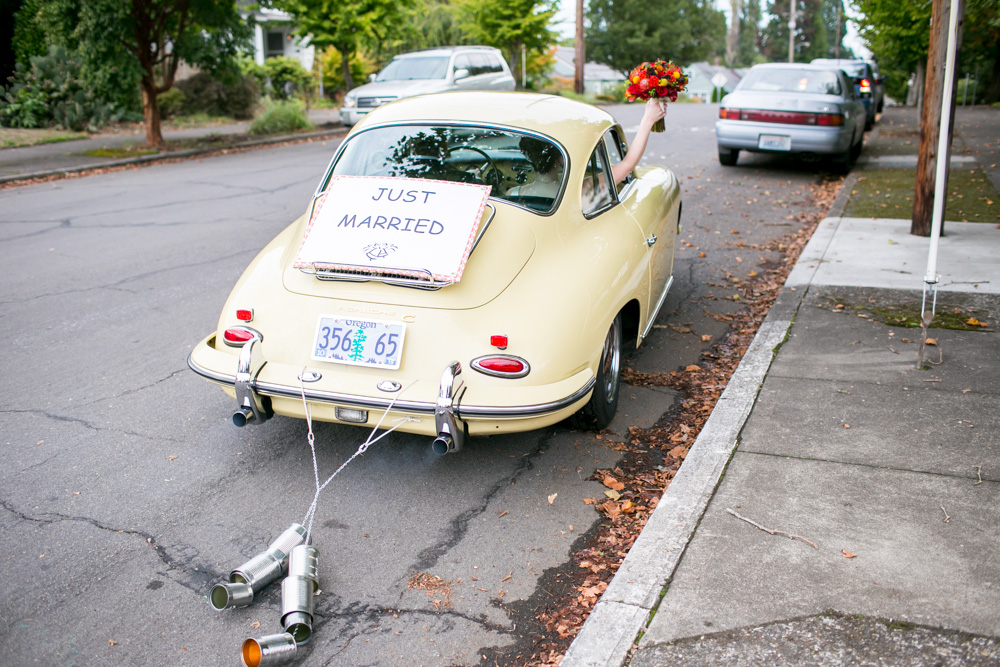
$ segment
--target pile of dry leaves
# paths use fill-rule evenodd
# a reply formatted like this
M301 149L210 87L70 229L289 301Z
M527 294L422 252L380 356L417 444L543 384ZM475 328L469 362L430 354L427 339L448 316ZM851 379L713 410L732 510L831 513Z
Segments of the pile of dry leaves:
M797 230L766 244L755 245L738 242L735 246L781 253L781 260L767 267L763 274L727 287L738 289L744 308L735 315L708 314L715 318L730 323L729 331L698 364L670 372L644 374L627 368L622 375L625 381L638 386L666 386L680 392L683 399L679 410L669 423L647 430L630 426L629 441L622 446L626 453L615 469L597 471L595 478L607 487L602 497L585 501L596 505L604 519L592 544L574 555L577 571L574 594L566 596L535 617L545 630L535 643L531 658L524 664L534 667L555 667L612 578L693 444L779 292L787 276L819 221L824 217L839 189L842 180L836 179L813 186L814 209L791 218L803 225Z

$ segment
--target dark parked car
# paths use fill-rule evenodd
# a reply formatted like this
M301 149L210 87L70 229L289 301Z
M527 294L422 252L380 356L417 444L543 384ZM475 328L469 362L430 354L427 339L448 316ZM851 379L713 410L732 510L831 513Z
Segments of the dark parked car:
M837 67L797 64L767 64L754 66L741 80L733 92L725 96L721 103L716 128L719 161L726 166L736 165L740 150L792 154L808 160L826 156L837 162L840 170L846 171L860 154L864 135L866 112L845 72Z
M859 98L866 108L867 113L866 130L871 129L876 121L876 113L883 108L883 96L884 86L879 86L877 78L869 62L862 60L834 59L814 59L811 64L838 67L845 71L853 81Z

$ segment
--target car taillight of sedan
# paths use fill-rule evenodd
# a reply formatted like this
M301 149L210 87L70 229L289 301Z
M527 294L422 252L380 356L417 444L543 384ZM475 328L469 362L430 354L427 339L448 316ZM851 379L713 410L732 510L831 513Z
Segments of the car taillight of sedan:
M862 94L867 93L871 93L871 82L866 78L864 78L859 81L860 91Z
M844 126L844 118L843 114L781 111L726 108L720 108L719 119L800 125L827 126Z

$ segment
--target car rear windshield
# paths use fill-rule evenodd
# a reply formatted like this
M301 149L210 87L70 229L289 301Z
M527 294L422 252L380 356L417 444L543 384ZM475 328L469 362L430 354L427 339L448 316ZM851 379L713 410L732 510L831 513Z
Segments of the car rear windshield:
M566 160L559 146L543 136L490 127L457 125L428 125L416 124L376 127L359 133L347 140L333 168L332 176L380 176L431 179L492 186L490 195L541 213L552 212L563 186Z
M834 95L842 95L839 76L833 71L781 68L772 69L753 69L741 80L738 89L748 91L787 92Z
M376 81L414 80L421 79L443 79L447 77L450 56L424 56L419 57L395 58L376 76Z

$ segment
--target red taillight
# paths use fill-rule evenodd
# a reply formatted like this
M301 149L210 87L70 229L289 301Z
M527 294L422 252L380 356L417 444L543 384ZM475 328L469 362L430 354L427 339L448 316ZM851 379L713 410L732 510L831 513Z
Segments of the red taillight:
M256 337L262 339L260 333L247 327L232 327L225 330L223 336L223 340L227 345L239 347Z
M844 124L844 116L839 114L800 112L769 110L740 109L720 110L720 118L758 122L803 125L840 126ZM728 115L722 116L724 110Z
M817 125L824 126L842 126L844 123L844 116L840 114L817 114Z
M474 369L485 374L499 377L512 378L516 378L523 377L529 373L530 369L528 364L525 360L515 356L509 355L488 355L472 360L471 365Z
M240 321L247 322L251 322L253 319L253 309L237 309L236 314L236 319Z
M490 345L497 348L501 349L505 349L508 345L508 337L505 335L492 335L490 338Z
M865 93L869 93L871 90L871 82L866 78L862 78L859 84L860 86L860 92Z

